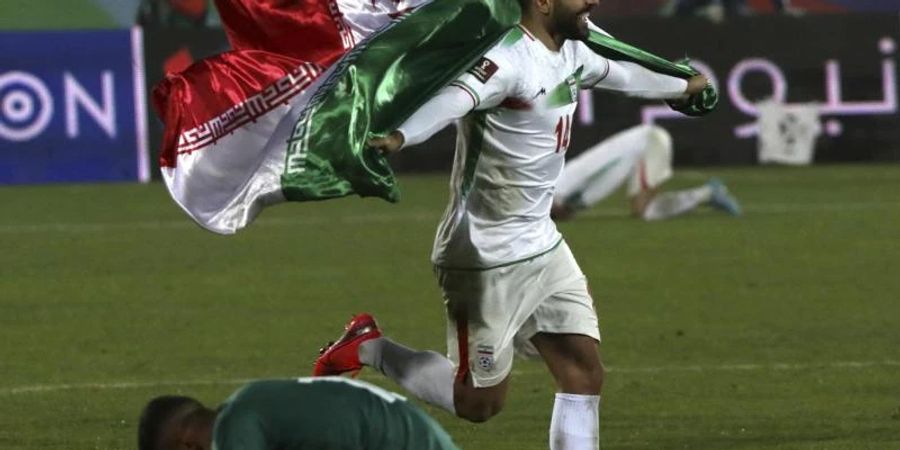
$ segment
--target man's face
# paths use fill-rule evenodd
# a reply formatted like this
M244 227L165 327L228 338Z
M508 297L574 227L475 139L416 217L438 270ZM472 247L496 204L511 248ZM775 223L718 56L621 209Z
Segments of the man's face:
M199 420L195 417L197 412L198 405L187 405L184 409L175 414L173 418L162 428L160 440L160 449L183 450L207 450L211 448L212 435L211 437L212 426L204 421Z
M561 35L567 39L576 40L581 40L586 39L589 35L589 30L587 22L590 13L597 4L599 0L553 0L554 6L552 16L554 26L556 31Z

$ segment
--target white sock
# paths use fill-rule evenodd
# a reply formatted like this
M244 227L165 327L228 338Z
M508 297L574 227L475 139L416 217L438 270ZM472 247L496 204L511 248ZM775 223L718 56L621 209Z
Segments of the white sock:
M556 394L550 427L550 450L599 450L599 415L600 395L582 395L559 393Z
M642 217L645 220L650 221L666 219L680 215L692 210L710 201L712 197L712 190L707 184L699 187L687 190L668 192L662 192L658 194L648 203L643 212Z
M439 353L432 351L417 351L396 343L384 337L364 341L359 348L359 357L361 362L376 369L399 384L415 396L428 403L442 408L455 415L455 409L453 397L455 368L451 361Z

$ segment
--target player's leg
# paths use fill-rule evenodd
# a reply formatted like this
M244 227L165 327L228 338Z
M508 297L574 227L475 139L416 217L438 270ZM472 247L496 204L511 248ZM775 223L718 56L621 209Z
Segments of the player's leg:
M628 194L631 200L632 212L637 216L649 221L662 220L682 215L704 205L709 205L735 215L740 215L740 208L736 200L719 180L713 179L698 187L676 191L660 192L659 187L672 177L672 143L671 136L663 128L655 127L651 130L646 149L635 165L628 184Z
M725 212L733 216L741 216L741 208L737 200L719 180L714 178L703 185L687 189L675 191L659 192L655 187L640 191L631 197L632 211L634 215L648 221L664 220L684 214L704 205L708 205L714 208Z
M589 208L607 197L619 187L627 179L640 156L648 145L654 145L651 140L655 137L653 130L659 127L640 125L623 131L612 136L567 162L563 173L556 187L554 198L554 206L552 214L555 220L564 220L584 209Z
M363 364L374 368L400 385L419 399L456 415L456 408L454 404L455 366L449 359L437 352L416 350L393 341L385 336L362 343L359 349L359 358Z
M599 343L592 337L574 334L542 333L535 334L531 340L547 365L562 392L571 394L594 395L600 395L603 382L604 372L599 353Z
M543 255L509 266L479 272L446 270L436 270L445 297L448 316L448 355L457 365L457 383L455 391L455 403L458 416L477 422L484 421L500 412L505 401L515 350L514 343L524 328L547 297L545 286L549 282L560 253L568 253L568 247L563 242L554 249Z
M358 372L365 365L373 367L392 379L414 395L422 400L455 414L454 400L455 366L450 360L437 352L429 351L418 351L395 342L383 336L374 319L369 314L360 314L353 317L345 328L345 333L335 342L328 345L317 359L313 373L316 377Z
M444 356L432 351L416 351L384 337L365 342L360 346L359 355L361 362L378 370L399 384L418 398L464 419L474 422L484 422L502 411L508 390L509 376L490 386L475 386L471 373L467 370L458 368L468 366L468 362L458 365Z
M550 450L589 450L599 448L599 418L600 396L604 375L598 349L600 338L597 315L588 289L586 280L566 245L559 250L545 275L545 285L549 295L522 328L517 337L517 349L525 353L535 350L544 359L556 381L558 387L550 427Z
M376 369L402 386L416 397L464 419L474 422L483 422L498 414L503 408L509 383L508 369L502 374L489 380L480 377L476 380L469 369L471 360L469 342L477 340L477 335L469 339L468 314L465 308L448 306L448 345L450 349L451 359L432 351L417 351L382 336L365 342L359 347L359 358L362 363ZM476 345L475 358L487 358L487 353L479 353ZM507 364L512 368L512 358L509 356ZM482 350L493 346L482 344ZM490 355L492 365L494 364L493 355ZM482 331L481 335L489 334Z
M316 365L325 368L340 366L344 372L366 365L374 367L403 386L415 396L473 422L482 422L499 413L505 400L514 352L512 342L516 332L535 309L540 300L534 293L539 291L534 285L540 281L533 272L546 262L547 257L538 257L528 262L493 270L479 271L438 270L437 274L445 297L448 323L447 330L449 360L434 352L414 350L377 335L359 339L355 349L347 345L340 347L343 338L323 353ZM316 371L320 375L335 374L330 370ZM335 361L348 361L339 364Z
M600 398L604 372L600 359L597 341L588 336L572 334L557 334L539 333L533 337L532 341L547 364L557 383L558 391L555 397L549 436L551 450L591 450L599 448L599 420Z

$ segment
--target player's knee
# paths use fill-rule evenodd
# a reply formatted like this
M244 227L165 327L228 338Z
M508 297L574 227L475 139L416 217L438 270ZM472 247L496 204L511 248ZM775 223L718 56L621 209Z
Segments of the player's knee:
M605 374L605 370L601 364L579 364L568 367L563 373L560 381L561 387L565 393L569 393L587 395L598 395L602 389Z
M482 423L487 421L501 412L505 402L501 399L465 399L456 405L457 409L457 416L474 423Z
M582 377L585 391L586 391L592 394L599 394L602 388L605 375L605 370L602 364L598 364L587 367L584 367L582 371Z
M602 364L601 364L587 370L585 376L586 379L590 385L592 391L599 393L601 391L605 376L605 369Z
M485 422L500 413L504 406L505 400L505 390L503 385L491 388L483 389L474 388L470 386L465 386L456 390L454 398L457 416L466 420L477 423Z

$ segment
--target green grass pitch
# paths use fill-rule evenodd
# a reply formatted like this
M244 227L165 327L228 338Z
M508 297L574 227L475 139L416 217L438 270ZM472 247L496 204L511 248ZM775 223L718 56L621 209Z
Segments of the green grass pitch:
M108 14L89 0L0 0L0 30L35 30L112 28L117 26Z
M335 337L351 312L375 312L389 336L420 348L444 349L442 306L429 262L432 234L446 202L446 176L406 176L401 179L405 199L398 205L354 198L273 208L239 236L220 237L198 229L174 205L160 184L0 187L0 449L134 449L136 416L147 398L164 393L187 393L211 403L224 399L243 379L307 375L319 345ZM900 165L683 171L671 187L695 185L713 173L721 176L744 203L747 216L738 220L706 210L665 223L646 224L626 217L622 198L611 199L561 229L590 281L601 317L603 358L609 370L604 392L601 431L604 449L900 449ZM429 408L465 450L544 449L554 386L540 362L516 361L507 410L487 424L471 425ZM368 370L362 378L398 390L389 381Z

